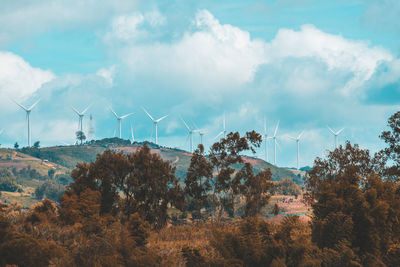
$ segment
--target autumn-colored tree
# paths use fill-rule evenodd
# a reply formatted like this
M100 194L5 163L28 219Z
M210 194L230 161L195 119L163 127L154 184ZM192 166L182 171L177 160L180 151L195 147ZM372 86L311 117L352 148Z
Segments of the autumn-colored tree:
M183 191L178 180L175 176L175 167L172 167L170 162L162 160L160 155L155 153L151 153L149 146L144 146L128 156L128 161L130 165L130 171L123 182L119 186L125 197L123 201L124 211L125 215L129 217L129 214L138 212L141 216L153 226L157 228L163 227L166 223L168 218L167 211L168 205L173 206L179 209L183 209Z
M81 198L81 194L87 190L96 191L100 193L100 214L115 214L120 213L129 220L130 214L138 213L154 227L159 228L166 224L168 216L167 212L168 204L179 209L183 208L183 195L182 190L175 175L175 169L171 166L170 162L162 160L158 154L152 154L149 147L143 146L134 153L127 155L121 152L117 153L107 150L102 155L98 155L96 161L91 163L81 163L73 170L71 175L74 181L69 187L64 198L63 202L74 201ZM70 210L62 202L61 206L66 208L65 214L75 213L74 209ZM70 214L64 217L71 218Z
M191 162L184 181L185 183L185 194L189 197L188 201L193 205L193 217L200 218L201 214L200 209L207 206L209 193L212 188L211 184L211 180L213 176L213 167L204 155L204 147L200 144L198 148L194 152L191 159Z
M353 261L364 266L380 266L391 244L398 242L400 235L400 193L400 188L398 183L382 179L377 173L376 166L370 156L368 150L362 150L356 145L352 146L349 142L343 147L341 146L329 154L327 159L316 158L313 168L308 174L305 181L308 192L307 198L313 209L314 215L312 221L312 239L320 248L334 250L341 248L346 248Z
M130 172L131 167L126 155L121 152L117 153L107 150L102 154L97 156L96 161L91 163L79 163L76 168L72 171L71 176L74 180L74 183L70 184L66 194L74 193L78 195L87 189L99 191L101 196L100 205L100 213L110 213L117 203L119 198L118 192L118 187Z

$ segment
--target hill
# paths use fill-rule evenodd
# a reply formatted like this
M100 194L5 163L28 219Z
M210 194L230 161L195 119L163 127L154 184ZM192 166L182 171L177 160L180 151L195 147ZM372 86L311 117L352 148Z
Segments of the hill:
M90 162L95 160L97 154L103 153L107 148L116 151L122 151L125 153L131 153L145 144L151 148L152 153L158 153L165 160L171 161L176 168L176 175L183 180L186 176L186 172L190 164L191 153L179 149L160 146L150 142L135 142L131 145L129 141L116 138L112 138L94 141L87 145L79 146L62 146L48 147L36 149L34 148L23 148L21 151L42 160L46 160L69 169L73 169L78 162ZM302 173L284 168L280 168L264 161L264 160L253 157L244 156L244 160L252 164L256 172L257 172L265 168L271 168L272 180L281 180L285 178L290 178L298 184L302 184ZM234 168L239 169L239 164Z

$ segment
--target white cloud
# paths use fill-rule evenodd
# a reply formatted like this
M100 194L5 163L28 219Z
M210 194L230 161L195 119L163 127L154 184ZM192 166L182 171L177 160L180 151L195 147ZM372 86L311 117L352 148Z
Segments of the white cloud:
M110 84L111 85L113 85L114 78L115 74L116 66L114 65L108 68L102 68L97 71L96 74L97 75L104 78L106 82Z
M378 65L384 61L389 61L393 60L393 56L387 50L380 47L374 47L370 48L366 42L356 41L346 39L341 36L325 33L311 25L303 25L300 31L296 31L288 29L281 29L268 46L268 50L269 64L274 64L274 61L290 57L299 58L312 58L324 62L327 66L327 71L336 70L343 70L354 75L342 88L337 88L342 93L347 96L356 93L359 88L374 74Z
M158 10L154 10L143 14L138 12L130 14L126 14L117 16L112 19L110 31L105 34L104 38L105 42L112 42L116 40L125 42L130 41L134 42L139 39L143 39L149 35L149 33L143 29L145 26L149 25L153 28L166 24L166 19Z
M9 107L12 103L7 99L12 98L19 100L25 100L38 90L41 86L55 78L55 76L51 71L33 67L21 57L9 52L0 52L0 94L1 108L3 109Z
M363 96L363 84L370 79L382 62L391 62L393 58L389 51L381 47L370 47L367 42L350 40L338 35L326 33L311 25L303 25L299 31L288 29L280 29L272 41L268 42L260 39L251 39L249 32L228 24L221 24L208 10L199 10L193 23L194 31L185 33L181 39L171 42L155 42L139 45L134 42L128 43L117 51L121 59L129 68L129 72L134 73L138 76L152 78L156 77L165 84L178 90L191 91L198 97L214 98L219 99L223 93L249 89L245 86L253 81L261 66L268 66L280 71L285 86L280 89L300 95L309 94L328 90L343 97L354 97ZM293 62L291 66L287 66L288 62Z

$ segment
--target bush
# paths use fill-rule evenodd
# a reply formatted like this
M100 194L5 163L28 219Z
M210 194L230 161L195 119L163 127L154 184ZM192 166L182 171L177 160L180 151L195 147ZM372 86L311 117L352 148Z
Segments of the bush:
M36 198L39 199L46 197L54 201L58 201L59 199L62 195L65 189L64 186L55 183L51 181L46 181L38 187L36 188L35 193Z
M20 186L15 181L10 178L0 178L0 190L3 191L14 192L16 191L21 192L22 190Z

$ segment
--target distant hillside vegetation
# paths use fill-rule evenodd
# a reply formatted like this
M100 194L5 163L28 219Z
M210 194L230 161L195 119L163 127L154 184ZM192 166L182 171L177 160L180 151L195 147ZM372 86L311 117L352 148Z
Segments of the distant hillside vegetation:
M129 140L125 140L117 138L107 138L105 139L92 141L85 145L81 146L62 146L39 148L24 148L19 151L29 155L58 164L70 169L74 168L78 162L91 162L95 160L97 154L101 154L107 149L129 153L133 152L139 147L141 147L145 144L151 148L152 153L158 153L165 160L171 161L176 167L176 176L183 180L186 176L186 172L190 164L191 154L186 151L174 148L163 147L150 142L134 142L132 145ZM303 182L302 176L298 175L287 169L277 167L261 159L246 156L243 160L250 162L253 166L256 173L265 168L271 168L272 180L277 181L287 178L291 178L295 182L301 186ZM238 169L242 166L238 165L234 168Z

